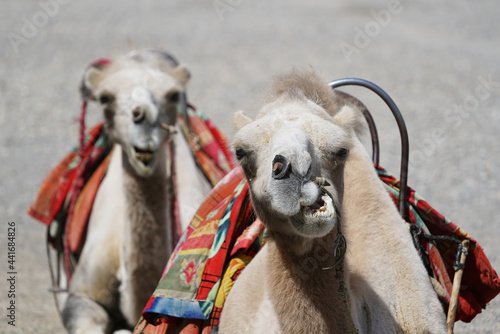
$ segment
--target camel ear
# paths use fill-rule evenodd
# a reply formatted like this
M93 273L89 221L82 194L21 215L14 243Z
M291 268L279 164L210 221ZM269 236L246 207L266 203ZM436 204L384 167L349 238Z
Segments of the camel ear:
M252 119L244 114L244 112L240 110L241 111L237 111L233 116L233 122L235 126L237 131L244 127L246 125L252 122Z
M95 94L97 87L104 77L103 70L105 66L90 66L84 74L81 85L80 90L83 98L85 99L96 100L97 98Z
M364 134L366 130L366 123L364 118L362 114L359 110L355 109L350 106L344 105L333 117L334 121L346 130L352 130L358 137L358 138Z
M191 76L190 72L185 65L179 65L173 69L171 74L176 78L184 85L188 82Z

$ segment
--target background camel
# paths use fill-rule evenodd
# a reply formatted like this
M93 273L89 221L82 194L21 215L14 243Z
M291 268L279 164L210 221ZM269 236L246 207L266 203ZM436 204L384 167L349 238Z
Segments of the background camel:
M358 331L362 333L446 333L445 317L440 303L411 240L408 230L375 172L371 161L356 134L363 120L359 111L347 106L335 113L341 106L333 106L334 94L316 75L295 72L277 80L272 91L270 103L264 106L254 121L240 113L236 115L237 131L233 145L248 182L253 205L258 216L267 227L269 234L268 242L241 274L227 298L221 318L220 333L341 333ZM347 245L344 272L339 262L343 258L335 255L342 249L335 247L341 226Z
M208 182L197 168L189 148L182 135L173 136L178 112L186 107L184 95L190 72L167 54L150 50L142 50L133 52L111 63L91 66L85 73L82 84L83 97L98 102L102 109L107 134L114 146L109 167L96 196L88 227L87 238L69 287L69 295L63 310L63 322L70 333L106 333L116 329L132 327L138 319L143 308L156 285L172 249L172 229L173 219L170 213L170 204L175 191L172 187L172 162L175 162L181 220L183 227L188 224L193 212L210 189ZM167 141L174 142L167 149Z

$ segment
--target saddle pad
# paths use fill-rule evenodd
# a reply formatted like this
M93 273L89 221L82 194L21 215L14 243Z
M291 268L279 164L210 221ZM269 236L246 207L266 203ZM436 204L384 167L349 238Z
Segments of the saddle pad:
M103 125L99 124L90 130L87 136L82 158L77 154L77 147L71 152L58 164L57 164L43 181L40 187L36 198L28 210L29 215L49 226L61 209L78 171L85 174L88 169L93 170L95 166L89 166L89 157L93 155L95 161L99 161L100 155L106 153L105 140L102 140L103 132Z
M172 254L160 283L144 309L143 316L148 323L160 325L169 317L168 327L172 330L179 327L187 327L205 328L204 332L218 324L218 320L225 298L238 274L261 247L265 238L258 238L263 229L263 224L255 219L248 193L248 186L240 169L236 168L218 183L201 206Z
M409 222L417 225L423 229L424 233L435 236L451 236L461 241L468 238L471 242L466 260L459 296L460 307L456 317L456 321L461 320L469 323L476 315L480 313L487 303L500 293L500 280L478 242L463 230L433 208L417 192L408 186L410 210ZM448 295L443 302L447 309L451 293L452 281L451 277L455 276L453 267L458 244L447 241L430 242L423 238L419 241L425 250L435 277L448 293ZM378 174L388 190L396 205L399 197L399 181L380 166L375 166Z

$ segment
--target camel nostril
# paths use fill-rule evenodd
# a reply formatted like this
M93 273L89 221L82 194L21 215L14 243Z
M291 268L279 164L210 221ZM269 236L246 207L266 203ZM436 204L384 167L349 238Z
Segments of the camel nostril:
M136 107L132 112L133 120L135 123L139 123L143 121L145 117L145 113L143 108L139 107Z
M274 166L273 167L273 172L276 174L282 173L281 172L284 166L283 165L281 162L275 162Z
M282 179L289 176L290 165L286 158L280 155L276 155L273 161L273 166L272 177L275 179Z

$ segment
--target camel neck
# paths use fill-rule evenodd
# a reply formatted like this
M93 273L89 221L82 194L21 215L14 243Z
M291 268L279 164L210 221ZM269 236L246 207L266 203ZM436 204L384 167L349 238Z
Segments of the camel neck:
M166 169L163 164L159 164L151 176L145 177L139 176L129 168L124 168L124 188L128 214L128 222L133 229L138 228L143 228L147 225L154 230L157 229L163 229L166 224L166 209L168 193ZM159 155L158 159L166 159Z
M346 164L344 178L344 186L348 191L344 192L342 217L346 223L346 228L352 230L354 225L364 230L374 218L375 211L378 223L384 225L389 224L395 220L402 220L388 193L377 175L372 162L359 142L351 151L350 156Z
M140 249L149 250L146 254L154 249L160 250L165 248L168 243L167 216L167 209L169 193L169 187L167 173L165 166L166 157L165 154L159 154L157 167L150 176L144 177L137 175L123 156L124 170L124 176L123 178L127 213L126 242L132 244ZM154 245L150 244L151 241L145 241L150 240L159 244ZM159 152L165 152L165 150L159 150Z
M309 245L308 250L300 254L290 248L290 245L297 242L293 237L276 237L271 234L268 243L267 282L272 300L284 332L289 333L344 333L349 331L348 322L345 317L347 313L342 309L347 307L338 291L341 283L335 276L335 268L324 270L335 265L334 246L337 235L337 228L324 237L308 241ZM308 314L303 314L306 309Z
M159 164L155 172L150 177L140 177L125 168L123 178L125 195L126 217L123 252L125 267L125 273L132 296L137 296L142 299L137 301L133 305L145 305L149 297L153 292L162 273L164 266L168 259L170 247L170 234L167 214L169 205L166 169L164 164ZM141 311L138 307L134 312L139 317ZM161 155L157 158L165 161L166 157Z
M334 229L326 235L320 238L308 238L292 234L278 233L273 233L273 231L269 231L269 240L276 247L276 251L280 253L284 260L289 261L296 261L300 259L310 259L311 257L319 259L322 262L330 263L329 262L333 256L335 239L337 234L337 227L334 227ZM318 256L318 254L324 254L324 256Z

